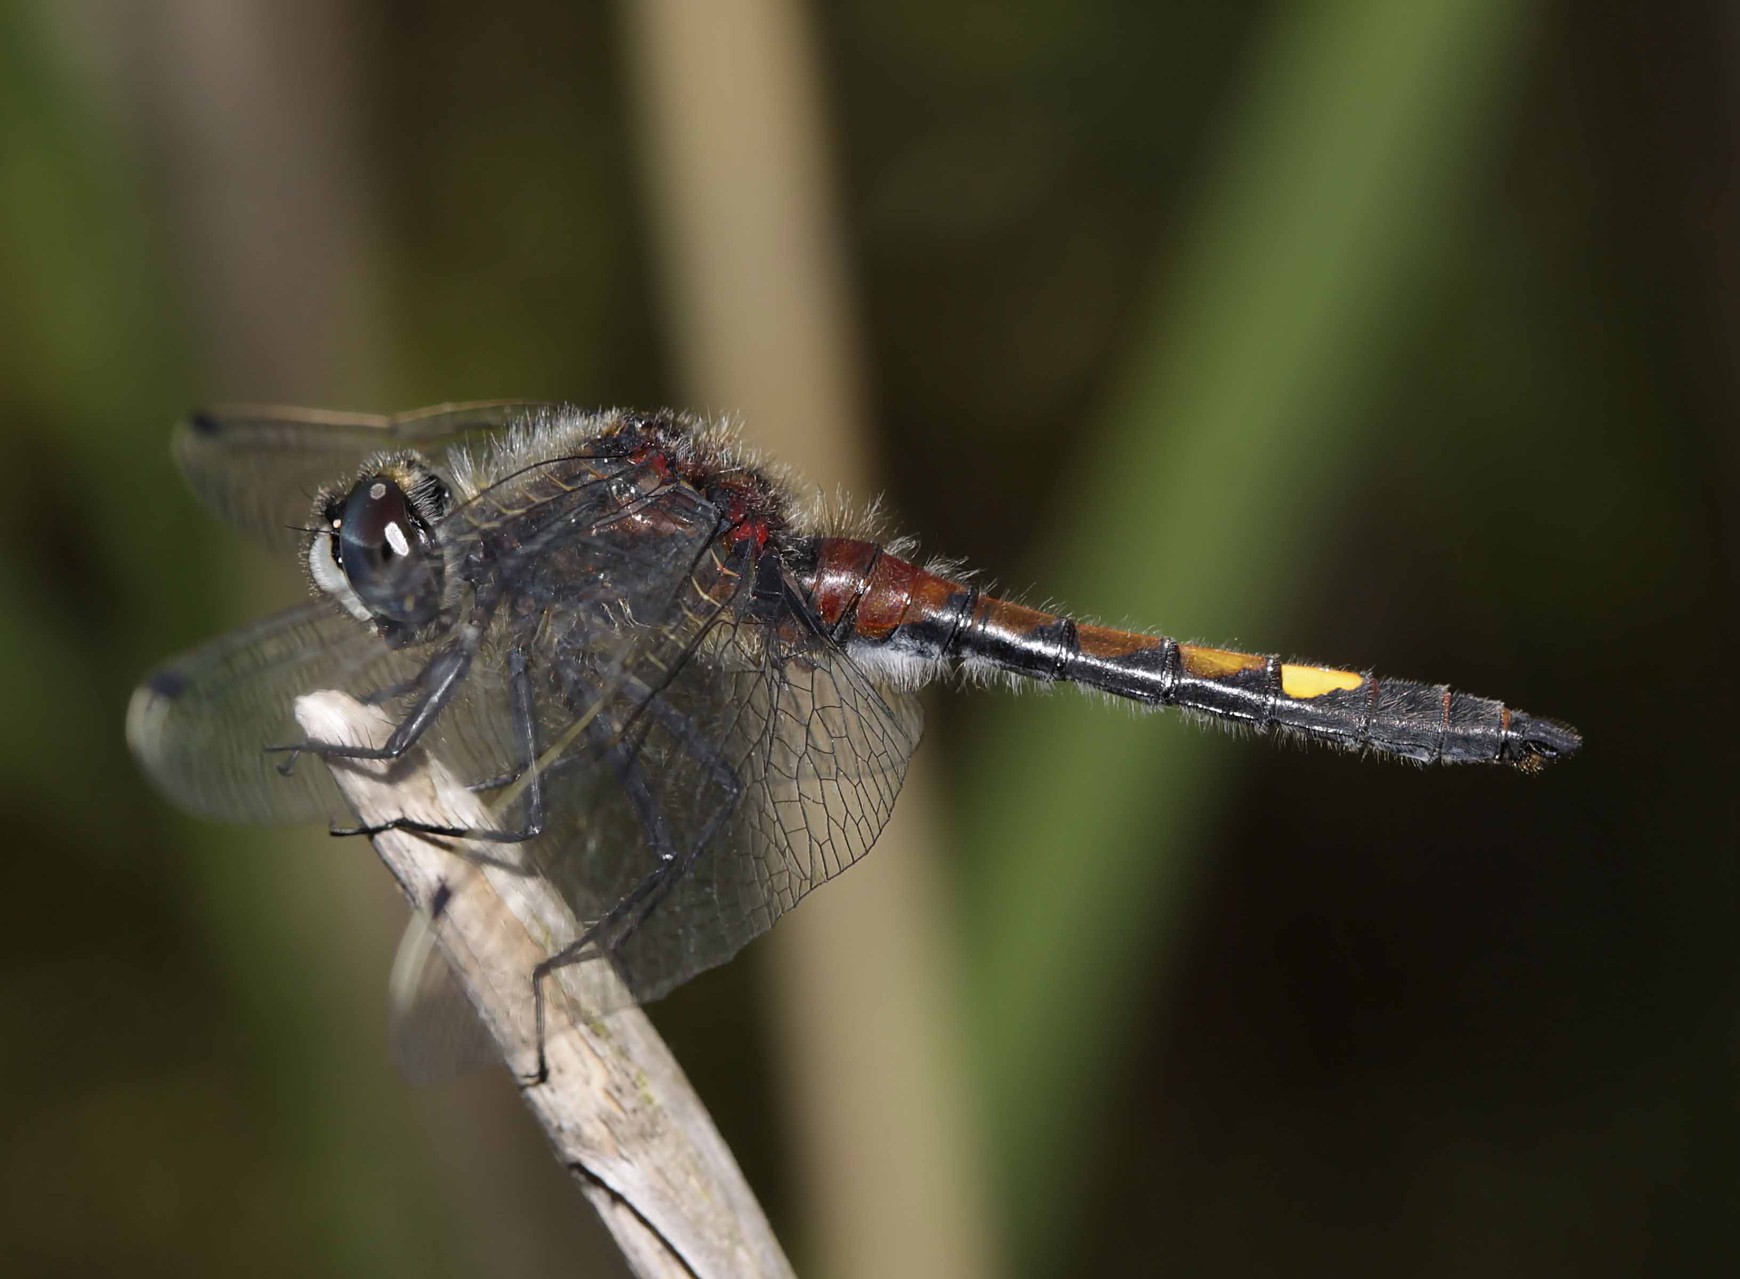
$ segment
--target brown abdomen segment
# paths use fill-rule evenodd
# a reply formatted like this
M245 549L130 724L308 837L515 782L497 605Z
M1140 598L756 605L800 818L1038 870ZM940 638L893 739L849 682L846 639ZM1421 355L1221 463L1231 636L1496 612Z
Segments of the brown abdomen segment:
M1044 681L1064 680L1131 700L1186 709L1267 731L1277 730L1320 742L1428 763L1495 762L1531 770L1581 747L1574 729L1442 686L1379 678L1368 673L1313 666L1082 623L983 594L976 587L935 575L868 542L824 537L814 543L814 567L800 576L820 619L840 641L869 654L884 646L891 656L964 668L984 666Z

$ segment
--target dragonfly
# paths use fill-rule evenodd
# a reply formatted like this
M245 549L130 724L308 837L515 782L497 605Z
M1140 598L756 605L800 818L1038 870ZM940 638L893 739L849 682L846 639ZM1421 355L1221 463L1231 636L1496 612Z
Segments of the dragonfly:
M128 739L145 772L173 802L212 819L248 823L328 822L335 834L373 835L389 829L518 849L584 923L577 940L552 952L531 975L541 1019L543 979L568 965L607 962L632 1000L647 1002L732 957L814 889L864 857L889 819L923 726L917 690L948 675L1071 684L1150 707L1171 707L1257 732L1425 764L1488 763L1530 772L1581 747L1573 728L1449 688L1114 629L998 597L943 562L920 563L910 543L850 531L721 427L678 412L586 411L558 404L454 404L392 417L267 408L197 412L176 429L174 455L197 497L242 531L299 556L313 591L309 601L172 659L143 681L129 707ZM400 758L423 749L488 802L486 826L452 827L404 818L359 825L322 761ZM294 715L298 698L333 688L385 712L394 728L376 747L306 739Z

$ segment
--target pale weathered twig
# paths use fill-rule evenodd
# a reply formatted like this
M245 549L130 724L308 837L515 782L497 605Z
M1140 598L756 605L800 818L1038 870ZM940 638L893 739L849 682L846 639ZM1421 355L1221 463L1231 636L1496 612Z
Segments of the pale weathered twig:
M790 1267L732 1156L671 1054L641 1010L629 1006L600 1019L580 1014L586 988L616 979L597 964L560 971L550 980L546 1082L524 1084L521 1095L639 1276L789 1276ZM523 1082L536 1074L530 975L539 960L581 931L560 897L538 877L461 857L437 841L397 830L376 835L373 845L417 910L426 911L444 884L450 893L436 935L447 960L510 1067ZM332 760L333 775L362 822L371 826L397 817L460 827L477 827L489 820L483 803L438 762L415 750L398 762ZM391 728L383 714L333 690L299 698L297 720L312 740L376 745ZM471 846L471 853L515 861L512 846Z

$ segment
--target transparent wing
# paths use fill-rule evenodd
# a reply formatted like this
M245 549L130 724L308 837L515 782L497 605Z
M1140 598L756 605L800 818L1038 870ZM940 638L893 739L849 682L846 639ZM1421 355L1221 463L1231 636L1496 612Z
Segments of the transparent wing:
M390 1057L402 1077L414 1086L431 1084L502 1061L498 1047L487 1032L449 964L435 946L437 924L421 911L416 911L408 925L396 955L389 984L388 1041Z
M325 602L310 602L228 634L170 660L137 687L128 709L127 734L132 750L153 782L181 808L215 820L238 823L289 824L325 821L349 824L350 811L321 761L303 756L283 771L288 756L268 749L304 739L293 710L298 696L331 688L379 706L396 723L417 696L416 680L429 659L428 647L394 651L369 629ZM486 777L512 767L515 759L504 676L486 660L478 661L426 740L467 776Z
M581 922L610 924L598 937L635 998L650 999L733 955L812 889L864 855L888 819L922 727L914 700L880 690L816 625L791 585L752 572L748 558L718 543L719 513L701 494L615 460L570 458L517 475L441 521L438 537L487 539L502 602L455 703L444 710L421 745L489 799L503 831L539 811L541 834L526 845L532 861L569 900ZM348 816L325 768L306 758L285 778L264 747L298 740L292 708L301 694L331 687L397 712L412 700L429 651L393 649L333 607L314 604L172 661L137 693L129 724L134 747L157 782L188 807L228 819L285 821ZM288 429L299 459L313 438L367 451L412 437L343 421L319 425L260 417L208 434L207 446L231 430L264 441ZM221 478L219 505L257 526L275 519L261 503L283 486L242 483L253 471L230 460L207 471ZM509 706L532 702L533 757ZM422 423L446 441L465 428L463 414ZM510 655L525 656L528 683L509 688ZM335 450L306 474L329 481Z
M889 819L922 730L922 710L914 696L877 689L845 651L819 635L787 650L752 622L736 620L720 627L719 652L687 668L662 696L687 724L713 723L720 756L737 776L741 791L717 848L704 851L617 950L617 966L639 1000L656 999L697 973L729 959L815 888L842 872L869 851ZM677 795L691 792L680 782Z
M228 822L296 823L341 816L348 811L326 769L316 761L301 760L287 777L278 770L285 757L267 753L266 747L301 740L292 709L297 696L320 688L338 688L366 700L383 689L414 678L422 663L417 655L392 652L376 635L326 602L310 602L231 633L174 658L150 675L135 692L128 713L127 734L133 751L152 780L179 805L201 815Z
M621 679L598 698L590 766L549 778L551 825L531 854L584 922L606 922L599 940L636 1000L656 999L697 973L727 961L818 885L849 867L873 845L891 813L923 724L916 699L878 690L844 651L803 620L794 594L771 610L714 547L681 582L673 616L685 623L640 646L621 667Z
M353 475L371 454L399 447L429 449L474 443L548 407L523 400L439 406L401 415L370 415L260 406L226 406L194 414L176 428L173 446L175 456L194 493L215 513L273 547L288 547L296 544L317 490Z
M129 712L128 739L148 774L178 804L201 815L232 822L297 823L324 819L349 823L348 809L320 761L303 757L284 775L285 755L267 749L303 740L293 712L297 697L322 689L335 689L379 707L396 721L408 713L422 692L417 680L445 638L397 650L330 602L318 601L295 608L180 655L152 674L135 693ZM653 583L639 592L650 601L669 600L672 588L660 582L688 565L680 538L675 553L657 542L629 543L568 535L564 556L542 542L521 552L535 570L510 563L502 571L517 575L520 599L532 609L561 602L561 579L607 595L586 617L569 608L569 624L589 627L588 645L598 666L629 646L602 605L620 600L620 587L605 587L611 578ZM504 655L525 610L501 608L456 693L422 742L459 776L480 782L521 768ZM499 532L497 500L532 511L523 524L533 532L591 527L619 511L635 487L614 488L622 468L594 471L578 461L563 484L531 471L517 485L462 508L438 527L442 540L462 543Z

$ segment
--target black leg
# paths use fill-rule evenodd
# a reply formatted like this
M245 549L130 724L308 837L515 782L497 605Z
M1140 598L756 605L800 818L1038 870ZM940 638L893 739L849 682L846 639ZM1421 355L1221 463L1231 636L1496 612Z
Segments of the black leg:
M525 654L517 648L508 654L511 708L520 770L508 780L527 779L524 799L526 823L518 828L467 828L396 818L377 824L345 828L334 827L331 832L335 837L370 836L394 829L429 836L501 843L526 843L542 835L547 819L543 771L537 765L539 746L536 710ZM461 854L484 864L519 868L517 864L470 853Z
M666 820L639 759L639 746L623 738L621 731L600 723L596 727L612 735L606 750L656 859L656 865L575 940L537 964L532 976L538 1066L535 1083L547 1080L545 978L556 971L594 957L609 956L619 949L668 895L710 845L742 795L742 782L726 760L700 735L691 719L663 701L653 690L637 682L629 687L639 701L634 717L647 714L702 766L723 794L702 829L687 848L678 850L671 838Z
M308 753L327 758L386 760L397 759L417 742L450 700L468 670L476 645L456 642L433 657L416 682L425 690L418 702L396 727L386 743L379 747L359 747L340 744L308 741L287 745L265 747L267 753L283 753L289 757L278 769L287 777L301 754Z
M423 688L421 671L418 676L410 680L386 686L374 691L359 699L363 705L374 707L409 696Z
M537 1061L535 1083L542 1084L549 1078L546 1045L546 1001L543 987L544 979L554 972L596 956L607 956L627 940L644 914L636 909L652 898L662 882L674 879L675 860L661 859L661 864L645 876L575 940L539 963L532 974Z

